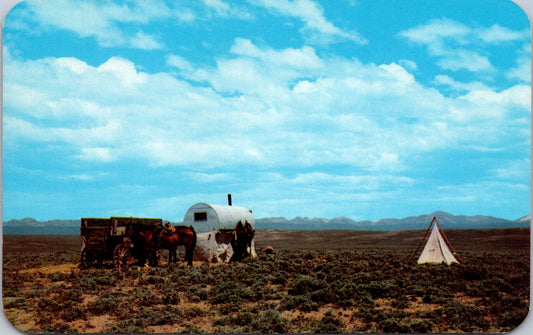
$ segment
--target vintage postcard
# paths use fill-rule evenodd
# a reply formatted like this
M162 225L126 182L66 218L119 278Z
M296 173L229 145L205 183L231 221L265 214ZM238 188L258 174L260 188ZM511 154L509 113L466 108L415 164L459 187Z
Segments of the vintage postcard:
M531 25L525 10L511 0L434 1L316 0L27 0L15 3L4 18L2 50L2 298L4 326L14 333L477 333L523 332L530 307L531 125Z

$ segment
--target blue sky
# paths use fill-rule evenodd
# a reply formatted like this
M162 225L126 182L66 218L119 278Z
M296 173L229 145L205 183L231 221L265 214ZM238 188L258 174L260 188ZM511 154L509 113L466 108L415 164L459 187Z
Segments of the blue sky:
M480 214L515 219L530 213L530 58L531 43L527 16L514 2L504 0L480 1L253 0L245 1L91 1L52 0L22 2L8 13L3 34L3 219L31 217L41 220L115 216L150 216L179 222L195 202L226 203L226 193L233 193L234 204L252 209L256 218L274 216L349 217L357 221L425 214L438 210L467 215Z

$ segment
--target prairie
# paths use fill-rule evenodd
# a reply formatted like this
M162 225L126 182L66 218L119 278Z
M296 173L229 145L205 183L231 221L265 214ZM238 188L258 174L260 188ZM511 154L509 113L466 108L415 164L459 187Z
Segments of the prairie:
M26 332L135 333L312 333L364 332L395 333L501 332L512 330L527 316L530 300L530 230L526 228L480 230L448 230L447 235L465 263L450 265L417 265L412 257L425 231L378 232L374 231L301 231L257 230L255 247L258 251L270 244L276 251L271 256L260 253L258 257L240 263L217 265L195 262L191 269L183 263L166 265L166 255L162 255L159 267L131 267L122 272L108 267L79 269L80 236L30 236L4 235L3 257L3 303L6 316L16 328Z

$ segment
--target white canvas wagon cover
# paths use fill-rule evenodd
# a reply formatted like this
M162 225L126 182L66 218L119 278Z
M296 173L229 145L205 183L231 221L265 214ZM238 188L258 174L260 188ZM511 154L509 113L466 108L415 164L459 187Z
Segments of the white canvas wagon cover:
M244 225L247 221L255 230L255 221L250 210L239 206L221 205L216 205L204 203L197 203L189 208L184 217L183 224L189 226L193 226L198 235L197 244L194 253L194 260L201 260L211 262L229 262L234 252L230 242L234 234L228 230L234 230L239 221ZM255 238L251 243L250 253L251 257L256 257L255 246Z
M243 225L247 222L255 229L255 221L250 210L243 207L224 205L219 205L203 203L197 203L189 208L184 217L183 224L188 226L192 225L198 234L223 229L234 229L236 225L240 220Z

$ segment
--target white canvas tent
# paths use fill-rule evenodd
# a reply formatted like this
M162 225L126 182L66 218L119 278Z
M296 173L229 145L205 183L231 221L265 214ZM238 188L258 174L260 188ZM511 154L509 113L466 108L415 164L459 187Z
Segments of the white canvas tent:
M189 208L184 217L183 224L189 226L193 226L197 234L197 243L194 254L194 259L211 262L229 262L233 254L233 250L230 243L233 236L233 231L239 221L243 224L248 223L255 229L255 221L250 210L239 206L223 205L218 205L203 203L197 203ZM252 257L256 257L255 244L255 238L251 243L251 247L249 253Z
M421 245L425 243L423 251L417 261L418 264L430 263L435 264L445 263L449 265L452 263L459 263L461 260L459 256L449 241L436 217L433 217L424 237L415 254L417 253ZM431 229L431 232L428 238L428 233Z

